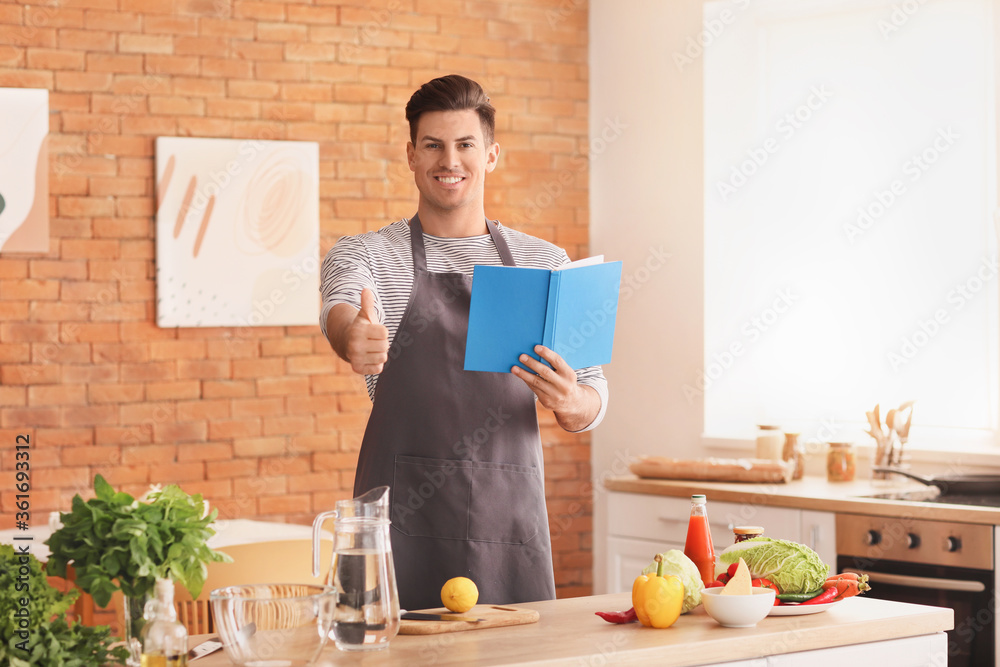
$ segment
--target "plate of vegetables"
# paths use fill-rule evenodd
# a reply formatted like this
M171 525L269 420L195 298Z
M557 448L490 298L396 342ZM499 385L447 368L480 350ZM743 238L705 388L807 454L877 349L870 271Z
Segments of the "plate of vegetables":
M751 586L776 589L775 605L769 612L768 616L786 616L811 614L826 611L844 599L870 590L867 575L850 572L830 575L828 565L808 546L790 541L759 537L737 543L719 554L717 565L718 579L712 585L724 585L733 574L739 559L744 558L754 578Z

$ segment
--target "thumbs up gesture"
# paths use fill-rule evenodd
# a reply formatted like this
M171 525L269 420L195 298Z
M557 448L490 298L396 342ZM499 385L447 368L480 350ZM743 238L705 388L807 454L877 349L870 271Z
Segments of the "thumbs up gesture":
M353 371L360 374L379 374L388 358L389 341L387 328L380 323L375 310L375 295L370 289L364 288L361 294L361 307L349 328L347 334L347 359L350 363Z

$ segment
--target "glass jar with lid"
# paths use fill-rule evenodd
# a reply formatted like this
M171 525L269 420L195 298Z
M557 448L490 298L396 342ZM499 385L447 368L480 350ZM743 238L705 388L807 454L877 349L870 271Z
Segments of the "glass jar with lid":
M779 426L773 425L759 425L756 440L756 458L781 461L784 447L785 438Z
M846 482L854 480L856 469L856 457L853 443L847 442L832 442L828 444L827 467L827 477L830 482Z
M734 539L735 537L734 543L737 543L759 537L763 535L764 529L762 526L733 526Z

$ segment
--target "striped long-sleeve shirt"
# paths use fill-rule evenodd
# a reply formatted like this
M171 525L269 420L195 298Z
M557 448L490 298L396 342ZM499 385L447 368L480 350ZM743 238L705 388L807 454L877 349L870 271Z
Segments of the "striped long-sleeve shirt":
M326 324L330 309L336 304L345 303L360 309L360 293L366 287L375 293L375 307L380 321L388 329L390 345L394 338L408 301L412 286L413 268L408 221L404 219L386 226L376 232L342 237L326 255L321 268L321 289L323 304L319 321L323 334L327 336ZM472 274L474 265L502 265L502 261L489 234L471 237L455 238L436 237L425 233L424 238L428 271ZM499 229L507 242L517 266L552 269L569 262L567 254L559 246L500 225ZM606 411L608 396L607 382L600 366L577 370L578 382L594 388L600 396L601 408L597 417L585 430L590 430L600 423ZM365 381L370 398L374 399L378 375L365 375Z

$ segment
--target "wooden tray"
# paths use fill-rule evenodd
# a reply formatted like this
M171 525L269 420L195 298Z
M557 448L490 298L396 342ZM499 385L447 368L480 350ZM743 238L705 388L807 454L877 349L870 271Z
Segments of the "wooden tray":
M464 614L472 618L484 618L482 622L472 623L457 621L433 621L401 620L399 634L419 635L436 634L533 623L539 621L539 615L537 611L506 606L490 605L477 605ZM414 610L419 612L439 614L449 614L453 613L442 607L437 609Z
M789 462L761 459L729 459L715 458L693 459L678 459L663 457L646 456L629 464L630 471L640 477L666 479L704 481L749 482L763 482L784 483L790 481L794 468L794 461Z

